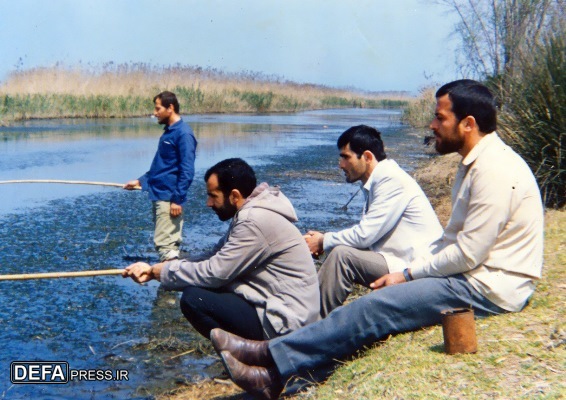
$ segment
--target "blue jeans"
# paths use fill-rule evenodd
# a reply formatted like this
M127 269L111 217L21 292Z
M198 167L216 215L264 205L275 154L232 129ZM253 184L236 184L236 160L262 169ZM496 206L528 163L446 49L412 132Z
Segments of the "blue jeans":
M448 277L420 279L376 290L354 301L331 312L326 318L284 336L273 339L269 342L269 348L284 384L292 377L304 377L308 379L322 379L338 361L346 359L362 349L389 335L415 330L424 327L435 325L441 322L441 311L452 308L473 308L476 316L482 317L507 312L480 295L468 282L462 274Z

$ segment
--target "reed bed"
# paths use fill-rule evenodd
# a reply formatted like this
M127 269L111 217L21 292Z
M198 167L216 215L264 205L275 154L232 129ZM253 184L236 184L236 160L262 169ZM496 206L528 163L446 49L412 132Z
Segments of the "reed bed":
M436 87L430 86L426 86L419 91L419 97L410 100L404 110L402 121L416 128L428 128L434 113L436 101L435 95Z
M164 90L176 92L182 107L181 113L270 112L292 112L309 109L349 107L380 108L405 106L410 96L403 92L364 92L351 89L337 89L319 85L296 83L274 76L251 72L227 73L214 69L178 65L166 67L157 67L146 64L124 64L116 65L109 63L99 67L67 67L60 65L49 68L37 68L15 71L0 86L0 120L6 122L36 118L113 117L133 117L147 115L152 111L152 96Z

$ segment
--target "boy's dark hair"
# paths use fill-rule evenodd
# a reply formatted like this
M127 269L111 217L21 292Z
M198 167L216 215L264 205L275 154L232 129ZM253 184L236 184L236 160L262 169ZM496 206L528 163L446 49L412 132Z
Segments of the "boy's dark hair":
M447 94L452 103L452 110L459 122L468 116L474 116L481 133L489 133L495 131L497 126L497 108L495 98L486 86L476 81L467 79L450 82L444 85L436 91L436 99Z
M257 185L257 182L255 174L253 170L245 161L240 158L230 158L219 162L206 171L204 179L206 183L212 174L216 174L218 179L219 189L227 198L233 189L239 190L239 191L245 199L251 194Z
M154 104L156 101L156 99L160 99L162 107L168 108L172 103L175 113L179 114L180 106L179 108L179 103L175 94L171 92L167 91L163 91L154 97L153 100Z
M338 149L341 149L349 144L351 150L360 158L365 150L370 151L376 158L378 162L386 159L386 155L381 137L381 133L375 128L364 125L359 125L350 128L341 134L337 142Z

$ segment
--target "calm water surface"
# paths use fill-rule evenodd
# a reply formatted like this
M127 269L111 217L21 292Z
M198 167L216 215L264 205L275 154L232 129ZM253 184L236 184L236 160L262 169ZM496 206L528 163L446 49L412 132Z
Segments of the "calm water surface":
M192 381L216 375L221 369L216 358L200 354L197 344L203 343L178 311L178 294L163 293L154 282L141 286L117 276L104 277L0 282L0 398L148 398L181 382ZM419 158L423 158L422 135L399 125L399 111L353 109L316 111L285 115L202 115L185 117L192 127L198 140L195 180L190 189L185 219L184 250L191 254L198 254L216 243L228 226L205 207L204 171L216 162L229 157L242 157L255 168L259 180L280 186L296 207L301 231L339 229L356 222L362 207L362 195L357 196L345 212L342 207L359 187L345 182L337 166L336 138L348 127L362 123L374 126L382 131L387 153L407 170L412 170ZM154 263L150 203L145 193L79 185L33 184L0 185L0 268L2 274L121 268L137 257ZM0 180L33 179L84 180L122 183L139 176L147 170L154 155L161 128L149 119L36 121L10 128L0 128ZM71 369L128 370L129 381L75 382L65 385L12 385L10 381L10 362L17 361L67 361ZM184 356L175 357L188 350L193 351Z

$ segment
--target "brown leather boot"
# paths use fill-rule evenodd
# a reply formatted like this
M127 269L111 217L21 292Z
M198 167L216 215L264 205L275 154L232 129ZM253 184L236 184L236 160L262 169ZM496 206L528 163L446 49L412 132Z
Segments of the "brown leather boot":
M280 377L275 367L269 368L253 366L249 366L239 361L235 358L227 351L221 351L220 355L223 363L233 382L250 394L259 399L264 399L269 400L278 399L283 387Z
M252 366L256 366L269 367L274 366L274 362L268 347L268 341L258 341L245 339L221 329L217 328L211 330L210 339L214 348L219 355L224 350L229 351L233 357L245 364Z

